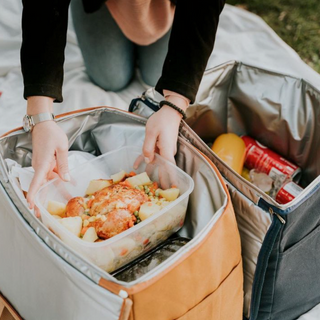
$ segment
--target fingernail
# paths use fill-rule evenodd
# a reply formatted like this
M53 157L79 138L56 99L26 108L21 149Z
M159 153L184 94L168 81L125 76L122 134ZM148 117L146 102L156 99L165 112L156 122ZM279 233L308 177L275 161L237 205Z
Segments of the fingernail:
M69 173L66 173L66 175L65 173L63 177L64 181L68 182L72 179L71 178Z
M27 202L29 209L32 209L31 204L28 202Z
M150 163L150 159L146 157L144 158L146 163L149 164Z

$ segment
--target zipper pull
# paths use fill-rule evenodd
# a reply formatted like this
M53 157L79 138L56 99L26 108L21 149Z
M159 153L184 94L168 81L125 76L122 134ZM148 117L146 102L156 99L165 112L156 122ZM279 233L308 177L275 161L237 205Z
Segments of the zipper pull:
M272 215L276 215L278 219L279 219L282 224L286 224L285 218L284 220L282 216L277 213L273 211L272 207L269 207L269 213Z

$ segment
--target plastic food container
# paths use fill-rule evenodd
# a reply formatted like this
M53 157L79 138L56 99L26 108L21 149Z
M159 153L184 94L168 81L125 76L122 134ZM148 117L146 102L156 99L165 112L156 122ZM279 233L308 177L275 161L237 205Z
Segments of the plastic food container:
M50 181L41 188L36 196L35 202L41 213L41 217L43 224L70 247L107 272L111 272L117 269L158 245L180 229L183 225L188 203L189 196L194 186L193 180L184 172L158 155L155 155L155 160L150 164L146 164L143 159L140 148L132 147L124 147L104 154L70 171L71 181L66 183L58 178ZM70 198L77 196L84 196L90 181L94 179L106 179L122 170L127 172L134 171L138 174L146 171L152 181L157 181L163 189L169 188L172 183L180 189L180 196L160 211L145 220L123 232L109 239L95 243L90 243L82 240L70 232L46 210L48 201L52 200L67 203ZM138 158L140 163L137 169L133 169Z
M189 242L191 240L188 238L181 237L177 237L172 239L171 238L165 241L158 246L148 252L135 260L112 273L114 277L121 281L128 282L134 281L150 271L159 265L171 256Z

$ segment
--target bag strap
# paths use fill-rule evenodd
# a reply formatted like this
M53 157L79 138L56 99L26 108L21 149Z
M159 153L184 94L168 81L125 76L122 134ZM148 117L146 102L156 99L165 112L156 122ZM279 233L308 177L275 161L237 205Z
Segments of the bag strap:
M157 92L156 92L154 88L151 88L146 91L140 96L132 100L129 107L129 112L130 112L141 115L147 118L151 116L154 112L156 112L160 109L159 102L165 99L164 98L163 96Z
M119 320L128 320L130 316L132 308L133 303L131 299L127 298L125 299L124 299L121 311L119 318Z

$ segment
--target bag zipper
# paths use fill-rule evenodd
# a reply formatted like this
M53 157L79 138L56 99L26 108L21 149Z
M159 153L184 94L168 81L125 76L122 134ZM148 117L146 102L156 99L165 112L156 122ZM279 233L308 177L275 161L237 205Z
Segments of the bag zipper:
M286 222L284 218L279 214L274 211L272 207L269 207L269 212L271 215L275 215L279 220L282 224L286 224Z
M279 216L271 208L274 213L273 215L279 219L273 219L270 227L267 232L260 250L258 257L252 289L249 320L258 320L258 315L262 292L265 280L265 277L268 266L268 261L270 257L272 250L277 239L279 234L283 228L286 221L279 215ZM284 222L281 221L279 217L284 220Z

